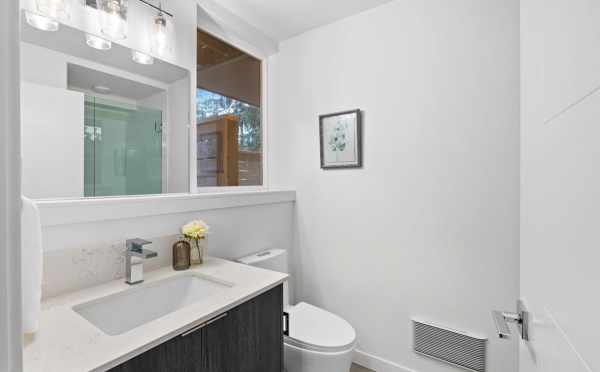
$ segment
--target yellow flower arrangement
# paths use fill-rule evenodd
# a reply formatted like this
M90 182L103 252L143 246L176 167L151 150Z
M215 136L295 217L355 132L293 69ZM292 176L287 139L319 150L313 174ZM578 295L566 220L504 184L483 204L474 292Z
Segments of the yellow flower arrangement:
M204 253L200 246L199 241L204 239L208 233L209 227L204 221L200 220L194 220L184 225L181 229L183 236L191 242L193 240L195 246L196 252L193 253L191 258L192 264L201 264L204 259Z
M209 227L204 221L200 220L194 220L184 225L181 230L182 234L188 239L193 240L197 240L204 239L206 234L208 233Z

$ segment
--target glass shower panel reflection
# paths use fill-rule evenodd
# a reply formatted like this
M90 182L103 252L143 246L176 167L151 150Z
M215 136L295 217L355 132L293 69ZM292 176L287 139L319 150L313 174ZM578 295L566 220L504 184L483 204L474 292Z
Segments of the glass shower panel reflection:
M162 110L131 105L92 96L86 96L85 105L85 136L84 147L85 159L84 164L85 196L105 196L128 195L159 194L162 190Z

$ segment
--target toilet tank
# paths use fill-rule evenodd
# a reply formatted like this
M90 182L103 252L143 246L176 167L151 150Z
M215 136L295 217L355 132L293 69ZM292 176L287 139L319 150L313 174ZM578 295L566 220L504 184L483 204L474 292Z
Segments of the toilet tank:
M288 273L287 251L281 249L271 249L263 251L247 256L238 259L237 262L270 270L284 273Z
M236 261L240 263L265 269L284 273L288 274L289 272L288 267L287 254L286 250L280 249L270 249L237 259ZM283 305L285 310L290 305L289 298L289 279L283 283Z

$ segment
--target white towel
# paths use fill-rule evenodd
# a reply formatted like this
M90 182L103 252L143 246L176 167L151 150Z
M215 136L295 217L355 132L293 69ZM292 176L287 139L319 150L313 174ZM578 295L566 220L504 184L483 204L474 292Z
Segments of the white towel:
M23 331L25 333L33 333L38 330L41 305L42 289L42 267L43 263L42 248L42 233L40 215L39 210L33 201L25 197L22 197L22 222L21 227L22 243L21 256L22 268Z

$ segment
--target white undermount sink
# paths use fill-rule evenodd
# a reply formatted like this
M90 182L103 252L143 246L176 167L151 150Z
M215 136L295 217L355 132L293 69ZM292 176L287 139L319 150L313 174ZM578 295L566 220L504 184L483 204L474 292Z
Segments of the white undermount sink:
M154 282L141 284L128 290L74 306L72 309L105 333L112 336L121 334L187 306L205 298L232 287L232 285L215 279L193 274L186 274Z

